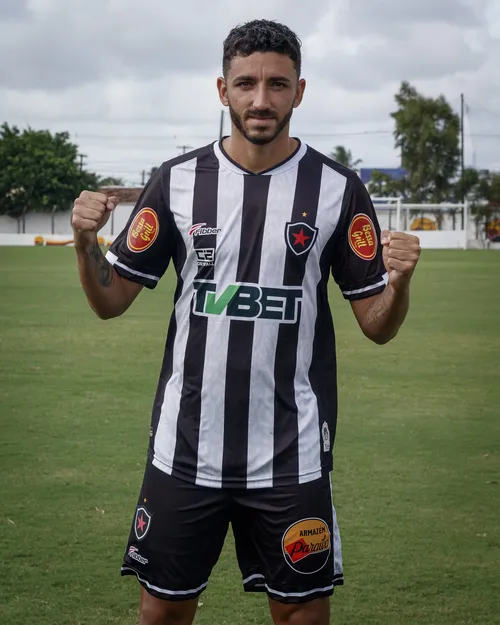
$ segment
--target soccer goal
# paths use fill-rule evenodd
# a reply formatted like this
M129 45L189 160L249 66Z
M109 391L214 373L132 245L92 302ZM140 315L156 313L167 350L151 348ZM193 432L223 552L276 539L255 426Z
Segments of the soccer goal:
M423 248L446 249L467 249L469 245L469 240L473 235L470 231L470 219L468 202L460 203L423 204L406 203L399 197L385 198L372 198L377 214L381 228L396 231L402 231L412 233L419 237Z

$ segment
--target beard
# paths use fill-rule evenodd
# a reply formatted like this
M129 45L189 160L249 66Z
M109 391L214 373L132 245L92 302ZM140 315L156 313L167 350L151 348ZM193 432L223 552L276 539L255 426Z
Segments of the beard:
M279 120L273 135L263 136L256 136L249 134L245 128L242 118L229 104L229 111L232 122L238 131L251 143L255 145L265 145L271 143L284 129L289 123L292 116L294 107L283 117L281 121ZM278 119L270 110L250 110L245 114L245 119L251 118Z

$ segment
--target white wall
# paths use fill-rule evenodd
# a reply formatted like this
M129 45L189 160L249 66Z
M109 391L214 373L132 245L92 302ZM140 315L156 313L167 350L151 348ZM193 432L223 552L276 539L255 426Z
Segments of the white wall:
M71 211L65 211L54 213L27 213L24 217L24 234L34 235L48 233L56 235L72 235L71 218ZM128 219L134 207L133 203L125 203L118 206L111 216L108 222L100 233L103 236L118 235L126 225ZM13 234L18 232L23 233L23 218L17 219L8 216L0 215L0 234Z
M18 233L18 223L17 219L4 215L0 215L0 233Z

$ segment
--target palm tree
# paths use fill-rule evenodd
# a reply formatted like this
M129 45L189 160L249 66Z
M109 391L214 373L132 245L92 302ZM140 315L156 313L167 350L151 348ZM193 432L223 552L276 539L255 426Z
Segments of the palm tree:
M353 160L352 152L348 149L341 145L337 145L334 150L329 156L334 160L339 163L351 169L355 169L362 161L362 159Z

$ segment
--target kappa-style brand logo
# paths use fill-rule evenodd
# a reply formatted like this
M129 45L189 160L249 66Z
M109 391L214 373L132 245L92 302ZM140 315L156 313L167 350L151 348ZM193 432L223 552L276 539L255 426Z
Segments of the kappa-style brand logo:
M152 517L144 506L139 506L137 509L134 522L134 531L136 536L139 541L145 538L149 530L151 525Z
M366 214L358 214L352 220L349 228L348 237L350 246L354 253L361 258L368 261L375 257L377 250L377 236L373 222Z
M302 289L294 287L283 287L279 288L263 287L252 284L230 284L222 290L217 288L217 283L210 281L194 281L195 292L193 300L193 312L197 315L226 317L239 320L267 319L287 323L296 323L299 313L299 308L303 295Z
M297 572L303 574L310 574L315 573L322 569L328 561L331 545L330 532L328 526L322 519L316 518L307 518L299 521L290 526L284 534L282 540L282 546L283 554L288 565Z
M159 221L156 212L151 208L143 208L137 214L129 228L127 239L127 245L130 250L135 253L142 252L152 246L158 235L159 231Z
M286 224L285 231L285 238L288 248L295 254L299 256L308 252L315 244L318 232L318 229L304 222L290 222Z
M205 248L203 249L195 249L196 254L197 258L197 263L199 267L214 266L215 264L215 248Z
M138 548L134 546L130 546L128 553L128 556L132 559L144 565L148 564L149 560L140 555L138 551Z
M222 230L221 228L208 227L206 223L200 223L192 225L189 231L189 235L194 237L198 236L211 235L215 235L219 234Z

